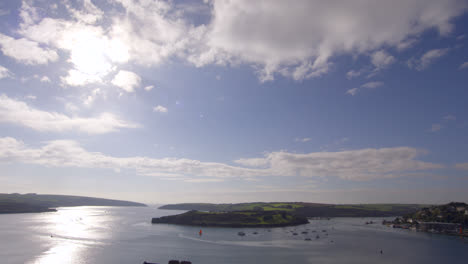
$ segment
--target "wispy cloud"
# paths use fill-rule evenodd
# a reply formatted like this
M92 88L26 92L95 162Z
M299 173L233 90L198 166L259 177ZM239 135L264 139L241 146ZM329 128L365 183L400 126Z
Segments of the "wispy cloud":
M195 179L218 178L243 178L250 179L255 177L274 176L331 177L337 177L350 180L367 180L385 178L403 177L410 172L438 169L443 165L416 160L427 151L407 147L372 149L365 149L335 152L319 152L304 154L289 153L284 151L267 153L264 157L251 159L241 159L236 161L237 164L248 165L253 168L242 167L213 162L203 162L198 160L169 158L156 159L147 157L115 157L96 152L90 152L81 147L77 142L69 140L59 140L47 142L44 146L37 148L29 147L22 142L10 137L0 138L0 159L52 167L69 167L117 169L135 169L139 174L144 175L167 178L169 173L171 178L176 177Z
M455 168L461 170L468 170L468 162L466 163L459 163L455 165Z
M308 137L304 137L306 138L295 138L295 140L293 141L298 142L304 142L302 143L310 141L312 139Z
M383 86L384 83L380 81L371 81L373 82L368 82L360 86L363 88L373 89L377 88L381 86Z
M0 65L0 79L12 77L13 75L8 69Z
M456 116L452 115L447 115L442 118L445 120L452 120L452 121L456 120Z
M441 130L442 129L442 125L440 124L432 124L431 129L430 127L430 132L436 132Z
M348 89L346 92L346 94L349 94L353 96L356 95L359 89L360 88L351 88L353 89Z
M459 68L459 69L463 69L468 68L468 61L463 63L462 63Z
M60 113L43 111L30 106L27 103L10 98L5 95L0 95L0 122L5 123L9 123L26 127L42 132L66 132L77 131L90 134L102 134L117 131L122 128L136 128L138 125L123 120L111 113L103 113L95 117L86 117L68 116Z
M419 71L421 71L427 68L431 64L438 59L442 57L448 53L450 49L446 48L442 48L444 49L434 49L430 50L425 53L419 58L411 58L407 63L409 67L415 69Z

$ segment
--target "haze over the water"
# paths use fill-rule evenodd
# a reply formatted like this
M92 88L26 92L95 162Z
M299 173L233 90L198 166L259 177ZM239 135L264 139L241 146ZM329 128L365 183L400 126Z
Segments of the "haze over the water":
M149 203L187 202L305 201L333 203L443 203L451 201L468 201L468 88L468 0L321 1L216 1L73 0L55 1L24 0L0 2L0 192L70 194L131 200Z

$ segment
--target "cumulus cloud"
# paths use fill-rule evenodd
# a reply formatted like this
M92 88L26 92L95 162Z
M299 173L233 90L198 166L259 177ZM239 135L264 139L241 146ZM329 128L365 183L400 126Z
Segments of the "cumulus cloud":
M139 126L120 119L112 113L102 113L101 115L94 117L82 117L72 116L72 117L56 112L49 112L36 109L28 105L27 103L10 98L5 95L0 95L0 123L9 123L24 126L42 132L56 132L77 131L90 134L102 134L117 131L122 128L135 128Z
M128 71L122 70L120 70L115 76L112 81L112 84L120 88L129 93L130 93L134 92L136 88L140 86L141 81L141 77L136 74L136 73Z
M143 65L156 65L173 58L186 60L198 67L212 64L223 65L234 65L243 63L251 65L262 81L271 80L280 75L299 80L321 76L333 69L333 58L342 55L371 55L371 63L378 68L386 67L397 60L384 49L392 48L403 49L413 45L426 30L435 29L443 36L453 31L452 19L464 13L468 5L466 1L413 0L340 2L313 0L301 0L291 3L284 1L250 1L246 0L230 1L208 1L198 6L196 10L210 10L200 13L204 18L205 24L192 21L186 14L191 12L171 2L157 1L116 0L110 3L114 12L108 14L110 23L99 23L105 14L89 0L84 0L80 10L76 10L64 3L71 16L68 20L48 17L41 19L32 4L23 4L20 11L24 20L19 32L29 40L69 51L74 69L82 73L87 68L91 68L99 78L89 78L87 83L101 79L113 69L112 64L131 62ZM425 57L420 63L424 64L432 58ZM74 84L81 85L75 79Z
M442 57L447 54L449 50L448 48L443 48L445 49L434 49L430 50L425 53L419 58L411 58L407 63L410 68L415 69L419 71L421 71L425 69L431 64L438 59Z
M166 107L159 105L154 107L153 108L153 112L166 113L168 112L168 109Z
M8 69L0 65L0 79L9 78L7 77L12 77L13 75Z
M277 152L267 153L264 157L249 159L240 159L234 162L249 167L233 166L222 163L210 162L204 162L196 160L169 158L157 159L146 157L114 157L98 152L90 152L81 147L77 142L69 140L59 140L47 142L44 146L36 148L29 147L22 142L10 137L0 138L0 160L37 164L50 167L68 167L118 169L135 169L138 174L165 178L169 177L196 178L244 178L249 179L262 176L292 176L315 177L336 177L352 180L365 180L406 176L410 172L429 170L442 168L441 165L417 160L416 158L426 153L425 151L407 147L356 150L336 152L320 152L304 154L299 154L284 152Z
M38 43L24 38L19 39L15 39L9 36L0 33L0 44L1 50L3 54L12 58L19 62L32 65L37 64L46 64L49 62L58 60L58 54L53 50L46 48L40 47Z
M385 51L384 50L380 50L375 52L371 55L371 60L372 64L377 68L375 69L382 69L387 67L393 63L395 62L395 57L389 54Z
M462 63L459 68L459 69L463 69L468 68L468 61L463 63Z
M213 1L213 19L205 36L206 40L202 45L201 52L188 58L197 65L203 65L211 63L226 63L240 61L260 66L259 72L261 80L271 80L276 72L297 79L309 78L327 73L330 68L332 56L349 53L358 54L376 50L383 46L396 47L418 36L424 31L433 28L443 35L451 32L453 27L450 22L452 18L463 13L467 6L467 2L457 1L421 1L417 0L379 1L340 2L326 1L296 1L292 4L284 1L246 1ZM394 60L388 56L379 56L378 53L374 63L388 65Z

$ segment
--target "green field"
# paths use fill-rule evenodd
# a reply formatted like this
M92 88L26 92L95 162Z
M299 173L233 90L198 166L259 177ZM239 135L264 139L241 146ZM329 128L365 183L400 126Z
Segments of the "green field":
M208 212L191 211L177 215L166 216L159 218L153 218L151 223L158 224L162 223L171 224L203 226L232 227L275 227L297 225L308 223L307 218L294 215L285 211L246 211L224 212Z
M307 217L368 217L399 216L414 212L429 205L411 204L342 204L338 205L330 204L306 203L300 202L277 202L269 203L257 202L255 203L223 204L195 203L173 204L160 207L161 209L182 210L194 210L210 212L222 212L245 211L283 211L293 213L291 214Z

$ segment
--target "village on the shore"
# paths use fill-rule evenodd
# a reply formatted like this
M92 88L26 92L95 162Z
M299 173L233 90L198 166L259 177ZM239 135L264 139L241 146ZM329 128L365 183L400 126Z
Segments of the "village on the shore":
M448 204L423 208L414 213L399 217L392 221L383 220L382 224L395 228L407 229L417 231L442 234L463 236L468 237L468 205L464 203L454 202Z

